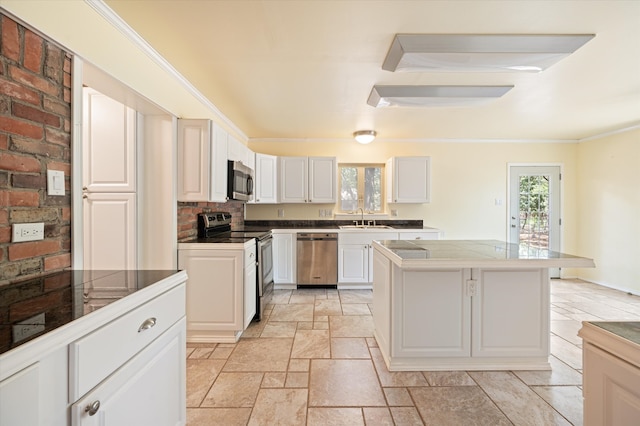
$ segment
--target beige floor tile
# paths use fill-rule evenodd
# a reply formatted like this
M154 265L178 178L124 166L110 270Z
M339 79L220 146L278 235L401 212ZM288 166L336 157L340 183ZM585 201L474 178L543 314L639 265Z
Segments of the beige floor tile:
M374 329L372 316L331 316L329 319L330 328L332 337L373 337L373 331Z
M476 384L470 376L465 371L426 371L422 373L431 386L475 386Z
M552 335L550 338L550 342L551 354L569 366L577 370L582 369L582 352L581 348L569 342L558 336Z
M249 426L277 425L284 426L296 426L305 425L307 413L307 397L308 393L306 389L260 389L255 405L248 423Z
M498 425L512 425L509 421L483 391L478 386L462 386L460 387L427 387L409 388L410 393L420 414L426 425L470 425L475 424Z
M316 300L315 305L314 312L316 316L321 315L342 315L342 309L341 305L340 300L336 299L326 299L324 300Z
M270 321L313 321L314 304L295 304L291 305L277 304L274 308L269 320Z
M274 290L273 292L272 299L270 304L272 305L283 304L288 304L290 299L292 295L292 290Z
M328 322L328 315L320 315L314 314L314 322Z
M260 336L261 337L294 337L297 329L297 322L277 322L273 321L266 324Z
M367 304L342 304L342 315L373 315Z
M308 413L307 426L364 426L364 421L361 408L309 408Z
M222 369L224 364L224 360L198 359L186 359L186 367L187 407L198 407L204 398Z
M344 407L377 406L387 406L373 366L370 360L319 360L315 359L311 361L309 391L309 405L314 407L321 406L340 406Z
M209 358L214 359L220 359L227 360L230 355L234 349L234 347L227 347L219 345L219 346L215 348L209 357Z
M339 292L341 303L345 304L354 303L373 303L373 290L340 290Z
M293 372L308 372L309 370L310 359L291 359L289 363L289 366L288 371Z
M471 376L486 393L514 424L525 426L552 425L570 425L567 421L511 372L492 372L468 372Z
M222 372L218 376L211 389L207 394L200 407L215 407L219 408L246 407L252 407L254 403L263 378L263 373L228 373Z
M376 348L371 348L370 350L375 367L381 384L385 387L421 386L430 386L421 372L389 372L383 359L380 349Z
M371 357L365 338L331 338L331 357L335 359L343 358L346 359L367 359Z
M297 330L309 330L313 329L313 327L314 323L311 321L301 321L297 322Z
M550 328L551 332L558 336L563 338L569 342L575 344L581 344L582 340L577 334L580 329L582 325L581 321L571 320L551 320L550 323Z
M363 410L366 425L389 426L393 426L394 424L391 414L388 408L364 407Z
M307 388L309 380L309 374L306 372L288 372L286 378L285 387L290 388Z
M290 304L314 304L316 300L316 295L299 292L294 292L291 296L290 300L289 301Z
M232 353L224 366L223 371L243 371L248 372L265 371L286 371L289 360L293 339L289 338L261 338L257 339L241 339Z
M539 395L568 420L573 426L581 426L583 423L583 397L582 390L576 386L534 386L530 388Z
M420 415L415 407L391 407L390 410L394 421L397 426L410 426L423 425Z
M285 384L287 373L283 372L268 372L264 374L263 380L261 386L263 388L283 388Z
M211 426L215 425L236 426L242 426L246 425L251 413L251 408L189 408L187 411L187 426Z
M383 390L389 406L414 406L413 400L412 400L407 388L401 387L391 387L389 388L383 388Z
M570 367L552 355L549 359L551 366L551 370L535 371L514 371L514 374L518 376L524 383L530 386L543 385L573 385L578 386L582 384L582 374L576 370Z
M322 321L318 322L314 322L313 325L313 329L316 330L329 330L329 323L326 321Z
M211 355L215 348L215 346L213 347L202 347L194 348L194 349L191 353L188 358L191 359L207 359Z
M298 330L295 336L291 353L291 357L296 358L330 358L330 336L328 330Z
M189 357L193 352L196 349L192 347L187 347L186 350L186 357L189 358Z

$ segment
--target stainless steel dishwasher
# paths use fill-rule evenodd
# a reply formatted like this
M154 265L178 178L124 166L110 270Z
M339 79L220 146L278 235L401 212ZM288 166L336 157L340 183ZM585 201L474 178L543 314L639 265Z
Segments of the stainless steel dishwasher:
M338 241L338 233L297 233L297 285L337 285Z

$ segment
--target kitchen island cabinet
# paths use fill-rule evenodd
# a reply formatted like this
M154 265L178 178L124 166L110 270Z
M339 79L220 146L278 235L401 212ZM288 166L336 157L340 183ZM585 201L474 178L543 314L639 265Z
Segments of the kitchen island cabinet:
M0 287L0 308L10 311L9 322L0 324L13 330L10 341L0 340L0 425L73 425L96 424L125 424L136 418L136 424L174 425L186 423L186 341L184 300L186 272L175 271L66 271ZM109 304L104 294L111 288ZM93 304L95 291L100 302ZM162 406L161 415L157 414L158 406Z
M197 242L179 243L178 258L178 266L187 272L189 276L186 293L187 341L197 343L235 343L256 313L256 239L249 239L243 243L210 244Z
M517 245L494 241L450 241L399 240L374 242L373 312L374 322L374 334L388 368L392 371L425 370L480 370L549 369L549 288L548 267L594 267L593 260L584 258L541 250L520 251Z
M583 366L584 426L596 425L623 426L639 423L640 418L640 322L585 322L578 334L583 340Z

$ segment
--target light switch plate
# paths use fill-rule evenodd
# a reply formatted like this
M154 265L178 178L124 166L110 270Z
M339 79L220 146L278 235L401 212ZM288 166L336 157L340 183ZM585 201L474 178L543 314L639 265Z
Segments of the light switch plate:
M47 195L58 195L65 196L65 191L64 172L56 170L47 170Z

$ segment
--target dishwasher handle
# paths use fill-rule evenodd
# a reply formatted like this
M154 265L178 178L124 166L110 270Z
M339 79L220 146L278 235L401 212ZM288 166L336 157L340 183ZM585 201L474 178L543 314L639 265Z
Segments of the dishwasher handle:
M320 241L327 240L329 241L338 239L338 233L297 233L297 241Z

